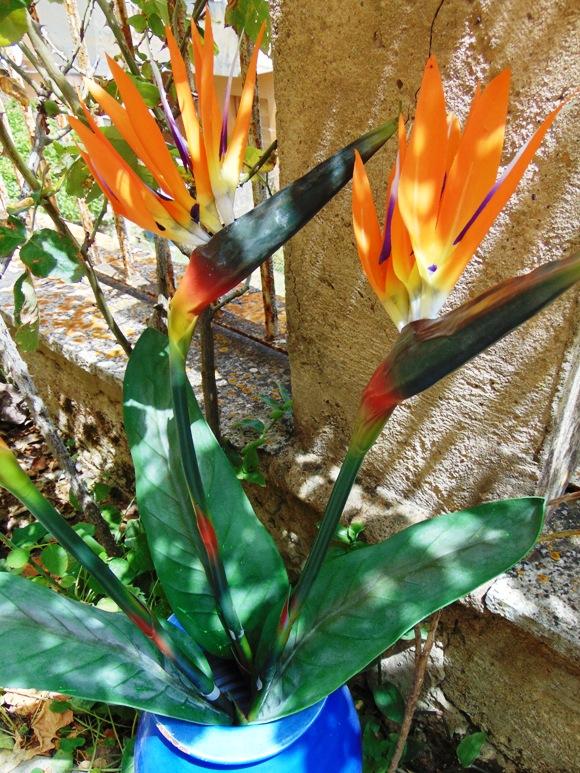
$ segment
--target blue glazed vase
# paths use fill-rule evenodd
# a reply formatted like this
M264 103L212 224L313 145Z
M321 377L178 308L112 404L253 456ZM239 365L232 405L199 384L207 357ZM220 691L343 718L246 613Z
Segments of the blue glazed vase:
M196 771L220 771L255 773L362 773L362 764L360 723L350 694L346 687L342 687L319 703L296 714L263 724L252 724L239 727L209 726L144 713L140 719L135 748L135 773L192 773Z

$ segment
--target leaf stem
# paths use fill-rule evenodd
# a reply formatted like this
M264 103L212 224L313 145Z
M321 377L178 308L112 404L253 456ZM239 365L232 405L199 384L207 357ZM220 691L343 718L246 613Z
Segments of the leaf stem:
M232 643L233 653L243 667L251 670L253 658L249 642L235 610L207 500L205 493L191 432L191 422L187 394L188 382L185 366L185 355L170 341L169 358L172 396L183 470L192 507L192 516L198 540L198 551L209 583L213 591L219 617Z

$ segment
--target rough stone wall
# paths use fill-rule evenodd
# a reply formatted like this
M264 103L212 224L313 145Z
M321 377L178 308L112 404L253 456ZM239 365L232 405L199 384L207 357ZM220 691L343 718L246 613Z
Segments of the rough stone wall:
M579 16L575 0L486 0L434 0L399 3L386 0L275 1L275 82L279 144L283 181L289 181L362 132L397 114L399 105L411 115L430 44L440 63L448 106L464 120L476 82L486 82L507 65L513 71L504 163L510 159L548 112L580 81L580 63L577 51ZM573 365L574 326L578 316L578 295L571 292L548 310L439 385L398 409L364 467L365 486L380 487L384 513L401 503L426 513L452 509L494 497L533 493L545 473L558 412L569 422L572 408L559 401ZM285 248L289 344L296 422L304 450L320 457L340 458L363 386L394 340L395 329L362 276L352 236L349 187ZM577 104L566 105L510 202L495 223L450 299L449 309L505 278L571 252L578 216ZM387 174L395 156L392 143L367 165L381 212Z

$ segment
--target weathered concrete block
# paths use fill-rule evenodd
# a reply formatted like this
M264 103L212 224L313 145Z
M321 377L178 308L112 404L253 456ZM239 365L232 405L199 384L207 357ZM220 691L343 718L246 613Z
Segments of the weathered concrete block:
M439 1L401 3L345 0L314 4L277 0L275 70L280 154L283 178L288 181L366 129L397 114L400 102L410 116L429 47L439 57L448 105L464 120L476 83L485 83L503 67L512 66L513 78L504 164L578 80L580 61L576 51L577 5L573 0L528 2L446 0L438 10ZM574 381L579 294L571 291L548 310L437 386L397 410L364 467L368 484L382 487L386 497L382 507L386 515L402 502L428 513L453 509L485 499L543 491L552 494L562 488L571 465L575 413L580 387ZM306 452L343 449L362 389L395 338L394 327L369 288L359 266L350 223L350 191L340 195L285 249L290 358L297 424ZM578 145L574 142L579 108L572 103L564 109L504 212L499 216L447 305L455 306L498 281L570 252L576 237ZM384 200L387 173L395 155L393 142L367 165L377 200Z

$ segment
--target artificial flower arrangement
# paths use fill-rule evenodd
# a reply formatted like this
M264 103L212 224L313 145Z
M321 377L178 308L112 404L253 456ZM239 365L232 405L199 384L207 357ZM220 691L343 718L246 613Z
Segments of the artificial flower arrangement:
M491 502L410 526L384 542L337 554L329 551L346 501L365 456L398 403L430 387L543 308L580 278L579 258L559 260L505 282L437 319L437 312L515 187L559 110L553 111L498 178L507 112L509 72L504 71L475 96L464 130L446 110L440 74L434 56L426 64L411 133L399 118L397 157L389 178L385 223L380 227L363 164L398 128L392 122L362 137L238 220L233 219L233 202L246 146L259 40L254 52L233 131L228 138L226 110L222 116L213 83L212 19L206 15L204 40L193 26L193 51L198 105L191 96L182 54L168 29L167 38L180 115L176 121L161 87L161 101L182 166L180 171L155 120L128 76L111 60L111 66L124 107L94 83L91 94L153 177L158 189L147 186L110 144L87 109L85 122L69 119L85 148L85 160L115 211L150 231L169 238L192 257L169 308L168 337L150 328L143 333L131 355L124 382L125 426L135 468L137 501L155 568L179 626L157 618L121 582L32 484L7 446L0 440L0 484L12 492L91 574L125 614L107 612L69 599L14 575L0 573L0 685L56 691L78 697L115 703L205 725L263 724L305 710L333 692L385 651L418 622L503 572L528 553L541 531L546 503L537 497ZM311 550L297 583L292 587L274 541L257 518L227 458L204 420L186 375L186 359L198 316L207 306L238 283L309 220L353 176L353 224L359 255L368 280L401 334L365 388L348 449ZM235 676L236 690L229 689L218 676L224 664ZM183 181L190 174L194 188Z

